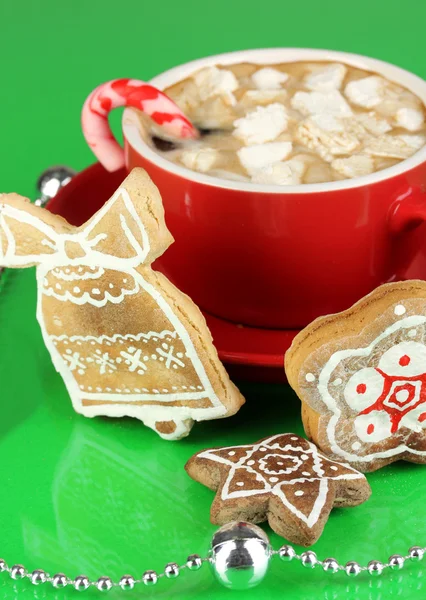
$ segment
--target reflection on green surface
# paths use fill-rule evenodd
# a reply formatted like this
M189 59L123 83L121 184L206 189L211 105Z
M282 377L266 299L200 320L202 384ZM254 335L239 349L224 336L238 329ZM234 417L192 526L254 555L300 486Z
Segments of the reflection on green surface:
M150 567L160 571L168 561L184 562L189 553L206 554L214 528L209 522L209 510L214 493L190 479L182 467L194 452L209 446L248 443L270 434L292 431L302 434L298 401L287 386L243 385L248 402L237 415L231 419L197 424L190 437L180 442L166 442L134 419L86 419L74 413L60 377L54 372L34 318L35 283L31 272L15 272L6 282L0 302L0 376L3 413L0 423L0 475L2 483L1 552L8 562L22 562L31 569L41 567L51 572L64 571L72 577L82 572L95 579L104 573L116 578L127 572L137 576ZM333 510L322 537L314 548L319 557L334 556L342 562L353 559L363 563L373 558L385 561L392 552L404 553L410 544L425 544L424 507L426 480L424 467L400 463L367 476L374 491L371 500L357 508ZM218 585L206 564L199 572L184 572L176 581L163 580L153 588L140 590L146 596L183 598L225 598L231 593L244 594L244 598L276 598L278 593L294 599L314 597L333 600L347 594L352 598L411 598L423 585L423 566L410 564L400 573L387 573L379 579L370 579L363 575L351 581L344 574L328 575L319 570L306 571L297 563L282 563L275 557L265 581L253 591L230 592ZM48 588L30 588L27 582L12 583L5 575L0 575L0 598L15 598L20 589L41 597L69 597ZM265 526L274 547L278 548L282 541ZM112 594L119 598L123 592L116 590Z

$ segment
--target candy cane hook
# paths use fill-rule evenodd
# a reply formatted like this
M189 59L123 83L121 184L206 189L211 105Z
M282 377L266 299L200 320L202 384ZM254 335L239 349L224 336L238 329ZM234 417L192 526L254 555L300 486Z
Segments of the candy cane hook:
M116 107L125 106L137 108L149 116L156 123L164 128L165 133L176 138L196 138L199 134L197 129L185 116L175 103L166 95L151 85L139 80L127 79L117 79L102 84L93 91L85 101L82 111L82 130L88 144L101 164L109 171L116 171L125 165L124 150L115 139L108 122L108 113Z

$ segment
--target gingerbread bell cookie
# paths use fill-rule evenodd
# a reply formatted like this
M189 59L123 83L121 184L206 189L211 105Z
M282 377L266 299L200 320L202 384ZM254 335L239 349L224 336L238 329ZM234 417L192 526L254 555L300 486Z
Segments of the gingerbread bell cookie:
M44 340L56 369L63 378L76 411L86 416L136 417L167 439L178 439L188 434L194 421L228 416L236 412L244 400L230 380L219 359L203 316L193 302L170 283L163 275L152 270L150 265L174 241L166 226L161 198L157 189L143 169L134 169L109 201L82 227L73 227L61 218L15 194L0 194L0 265L8 267L37 266L38 305L37 314Z
M222 525L234 520L239 520L257 523L267 520L274 531L291 542L307 546L315 542L321 534L332 508L358 505L369 498L371 491L365 476L349 466L327 458L310 442L294 434L289 433L271 436L251 445L235 446L204 450L194 455L184 467L192 478L217 492L211 508L211 523Z
M392 462L401 459L417 463L426 463L426 283L422 281L408 281L383 285L344 312L318 319L297 335L286 356L286 372L291 385L302 400L302 415L306 433L326 454L347 462L361 471L372 471Z

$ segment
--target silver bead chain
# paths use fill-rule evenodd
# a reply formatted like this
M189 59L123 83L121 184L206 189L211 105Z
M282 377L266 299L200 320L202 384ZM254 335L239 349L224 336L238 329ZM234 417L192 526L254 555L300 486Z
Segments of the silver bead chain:
M201 558L198 554L193 554L187 557L186 563L182 565L172 562L167 564L162 573L158 573L152 570L145 571L140 579L135 578L131 575L123 575L118 581L114 581L109 577L103 576L93 582L86 575L79 575L73 579L68 577L62 573L58 573L52 576L43 570L38 569L31 572L26 570L24 566L19 563L9 567L3 559L0 559L0 572L8 573L12 579L17 580L28 578L32 584L37 585L49 583L55 588L63 588L67 586L71 586L78 591L85 591L91 587L95 587L100 591L105 592L110 590L115 587L119 587L123 590L131 590L137 585L142 584L149 586L155 585L162 578L174 579L179 576L180 572L184 569L195 571L201 568L204 562L209 562L210 558Z
M31 572L27 571L23 565L17 564L10 567L0 558L0 572L8 573L12 579L17 580L27 578L35 585L50 583L55 588L63 588L71 585L76 591L83 591L95 586L99 591L106 592L115 587L119 587L123 590L131 590L137 585L153 586L158 583L161 578L176 579L184 568L193 571L199 570L205 562L210 562L210 558L202 558L195 553L187 557L186 563L182 565L173 562L166 564L163 572L159 573L152 570L145 571L139 580L130 575L124 575L117 581L113 581L110 577L104 576L92 581L86 575L79 575L72 579L62 573L58 573L52 576L42 570L38 569ZM385 569L400 570L408 560L416 562L422 560L426 551L424 547L414 546L410 548L407 555L394 554L384 563L377 560L372 560L364 567L354 561L350 561L345 564L340 564L335 558L327 558L321 561L313 551L306 551L298 555L292 545L283 545L280 549L272 551L272 556L278 555L281 560L285 562L297 560L306 568L321 568L328 573L337 573L342 570L348 577L355 577L363 572L367 572L373 576L380 576Z
M407 555L403 555L395 554L389 557L388 561L384 563L377 560L372 560L365 566L361 566L358 562L350 561L345 564L340 564L336 559L331 557L320 561L314 551L306 551L299 555L295 551L291 545L284 545L278 550L272 552L273 555L277 555L285 562L289 562L293 560L299 560L305 568L311 568L322 567L325 572L334 573L341 571L345 572L349 577L356 577L361 573L367 571L370 575L375 576L381 575L385 569L398 570L402 569L407 560L414 561L418 561L422 560L426 552L426 548L417 546L412 546L409 550Z

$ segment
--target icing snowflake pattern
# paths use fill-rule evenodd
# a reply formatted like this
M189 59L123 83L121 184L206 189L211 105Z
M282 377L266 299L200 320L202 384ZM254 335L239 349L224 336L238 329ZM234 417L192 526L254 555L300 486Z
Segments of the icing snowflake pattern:
M416 446L416 439L409 436L413 433L420 433L426 429L426 346L423 342L426 317L419 315L405 316L406 311L401 304L393 309L394 315L403 317L388 327L367 347L339 351L332 355L313 384L317 388L321 398L333 414L327 424L327 435L333 451L348 460L368 461L405 452L423 454ZM351 421L356 436L361 441L351 443L351 449L358 451L362 446L364 451L357 453L350 452L346 442L351 436L339 436L336 432L341 418ZM380 443L386 440L392 445L381 451L370 450L368 444ZM352 365L358 365L355 370Z
M416 342L400 342L382 355L376 368L364 368L353 375L346 386L344 392L347 403L354 408L365 406L359 413L354 422L358 437L364 442L378 442L388 437L404 427L417 432L421 431L426 425L426 345Z
M323 510L329 490L329 481L363 479L361 474L347 465L335 462L320 454L315 446L306 440L292 434L272 436L253 445L228 447L203 451L196 455L196 459L208 459L230 468L221 491L221 500L225 501L267 494L277 497L290 512L309 527L313 527L317 522Z
M138 349L131 345L126 351L121 351L120 356L125 359L125 364L129 366L129 371L132 372L136 371L138 375L143 375L147 370L146 362L142 362L145 357L142 354L142 349Z
M156 363L168 370L172 369L176 370L186 368L185 349L176 332L166 331L160 332L150 332L146 334L128 335L101 336L97 338L93 336L68 336L64 335L51 337L53 343L59 350L62 358L72 372L76 371L81 376L86 375L89 366L96 367L99 375L112 374L117 370L142 376Z
M181 360L184 356L183 352L178 352L174 356L174 347L164 342L163 341L161 348L157 348L156 351L159 355L159 360L165 362L166 369L174 368L172 369L177 369L180 367L184 367L185 363Z
M92 359L99 367L99 373L102 375L108 371L108 373L113 373L113 371L117 369L114 359L111 358L108 352L103 352L97 348L96 353L92 355Z
M73 353L71 349L67 349L63 357L64 360L67 364L71 372L77 369L79 374L83 375L86 368L86 365L81 361L81 357L79 352L74 352Z

